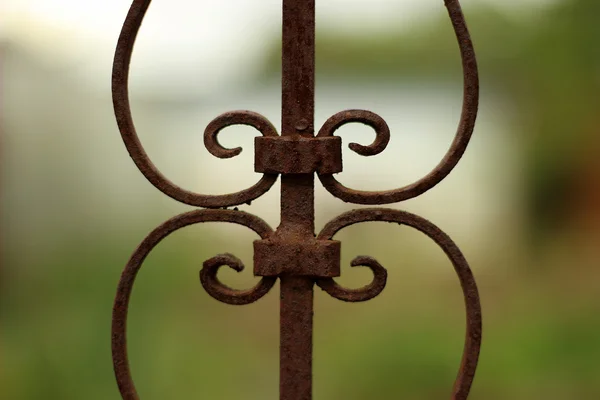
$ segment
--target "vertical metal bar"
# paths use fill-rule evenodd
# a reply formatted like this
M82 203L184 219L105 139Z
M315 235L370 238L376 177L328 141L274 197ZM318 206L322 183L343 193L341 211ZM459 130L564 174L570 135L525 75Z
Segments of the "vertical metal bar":
M463 358L452 394L452 400L466 400L473 381L481 343L481 310L477 287L467 262L458 248L446 234L430 222L413 214L388 208L359 209L342 214L332 220L315 237L314 216L314 172L318 175L326 190L343 201L356 204L389 204L413 198L433 188L454 168L464 152L472 134L478 105L478 77L474 51L458 0L445 0L460 47L465 82L463 111L455 139L443 159L429 174L412 184L392 190L372 192L349 189L334 178L334 174L342 171L341 139L333 133L344 124L359 122L372 127L376 134L375 142L366 146L351 142L350 149L363 156L372 156L381 153L390 141L390 129L379 115L365 110L344 110L327 119L315 138L314 117L315 26L315 0L283 0L282 115L281 137L266 118L251 111L235 111L222 114L209 123L204 133L204 146L213 156L230 159L240 153L241 148L227 149L220 145L216 136L225 127L238 124L250 125L262 134L255 139L255 171L263 173L261 180L250 188L234 193L215 196L191 192L177 186L160 173L145 153L134 127L129 104L127 82L134 41L151 0L134 0L118 41L113 68L113 99L117 121L125 145L137 167L155 187L174 199L189 205L208 208L181 214L165 222L149 234L134 253L123 271L113 309L112 348L115 373L122 399L138 400L127 357L126 326L129 301L136 275L149 252L168 235L188 225L206 222L234 223L253 229L262 239L254 242L254 274L262 277L258 284L248 290L235 290L219 281L216 274L223 265L241 272L244 263L232 254L220 254L204 262L200 275L200 281L206 292L218 301L234 305L251 304L266 295L279 277L281 283L280 324L280 400L312 400L312 342L314 285L318 286L333 297L348 302L368 301L378 295L386 286L387 272L375 259L365 256L355 258L350 265L369 267L373 273L372 283L357 289L345 288L332 279L339 275L340 242L332 240L337 231L353 224L370 221L384 221L413 227L428 236L442 248L452 263L462 287L467 313L467 327ZM281 223L275 232L261 219L244 211L219 209L250 202L269 190L280 173L281 177Z
M309 137L313 135L314 129L313 123L314 107L314 71L315 63L314 59L315 33L315 0L283 0L282 88L282 136L286 136L298 134Z
M310 400L312 396L312 339L313 317L313 287L314 283L311 278L292 276L281 277L281 309L280 316L281 320L280 335L280 400Z
M315 4L314 0L283 0L282 89L282 136L299 136L312 137L314 133L314 80ZM308 277L284 274L280 279L280 400L310 400L312 396L312 340L313 318L313 292L314 280ZM281 174L281 224L276 233L289 241L305 241L314 237L314 174Z

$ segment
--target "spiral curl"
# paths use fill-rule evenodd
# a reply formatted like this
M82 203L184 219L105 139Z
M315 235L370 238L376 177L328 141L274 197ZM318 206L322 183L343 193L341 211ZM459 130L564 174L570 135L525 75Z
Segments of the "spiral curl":
M204 135L204 142L205 146L210 153L216 157L224 159L235 157L243 151L241 147L230 149L223 147L218 140L218 135L222 129L232 125L246 125L251 126L258 130L265 137L269 136L272 137L278 136L276 129L265 117L260 114L254 112L243 110L238 110L224 113L212 120L206 127Z
M466 336L462 359L458 374L453 389L453 399L466 399L472 384L477 366L481 344L482 332L482 317L478 290L471 270L460 250L448 235L426 219L404 211L382 208L369 208L350 211L340 215L327 223L316 238L329 240L340 230L351 225L363 222L380 221L410 226L425 234L440 246L452 263L461 285L465 302L467 322ZM326 292L333 291L334 297L349 301L361 301L352 299L353 294L359 298L376 292L373 288L371 293L363 288L359 295L355 295L356 290L343 288L331 280L326 283ZM358 263L366 264L374 271L375 279L369 287L374 286L377 280L377 273L373 263L373 259L360 257L354 260L353 264ZM380 277L383 272L379 272Z
M165 222L152 231L141 243L130 258L124 269L120 279L113 308L112 329L112 345L113 365L119 389L123 399L130 400L139 400L132 378L127 355L126 326L130 299L136 277L144 261L148 255L161 241L172 233L184 227L198 223L209 222L227 222L245 226L251 229L264 239L268 237L274 230L262 219L251 214L240 211L228 210L194 210L177 216ZM248 290L240 291L228 288L216 279L216 272L220 265L229 265L238 271L243 268L241 261L232 255L221 255L207 260L201 273L202 284L211 296L230 304L247 304L259 299L267 293L274 283L274 278L264 278L254 287Z
M200 280L202 285L208 294L217 300L232 305L243 305L253 303L267 294L274 285L278 277L264 277L252 288L245 290L239 290L231 288L220 281L217 276L218 270L223 266L228 266L237 272L244 271L244 265L241 260L232 254L227 253L218 255L207 260L203 263L203 267L200 272Z
M263 174L262 178L253 186L244 190L233 193L221 195L205 195L183 189L164 176L152 162L145 151L136 131L131 112L128 86L130 63L136 38L145 15L152 0L134 0L122 28L118 41L113 64L112 79L112 94L114 111L119 129L124 143L132 159L145 178L164 194L176 200L185 204L198 207L215 208L233 206L249 202L259 197L268 191L276 181L277 175ZM269 121L261 115L247 111L238 111L231 113L227 113L217 118L207 127L204 138L207 149L214 155L220 158L230 158L240 153L241 149L226 149L219 145L216 136L218 130L226 126L237 123L250 125L256 128L264 135L277 135L275 129Z
M352 289L346 288L340 285L331 278L318 279L316 283L319 287L333 297L340 300L350 302L361 302L370 300L380 294L386 286L387 278L387 271L378 261L371 257L367 256L357 256L351 263L351 267L365 266L371 269L374 276L372 282L369 284L357 289Z
M463 90L463 105L460 119L454 139L445 155L436 167L424 177L413 183L397 189L382 191L364 191L348 188L335 179L332 174L319 175L320 180L324 187L334 196L346 202L357 204L376 205L396 203L416 197L426 192L434 187L446 177L455 167L465 151L472 135L477 115L479 96L479 85L478 70L473 46L467 26L458 0L444 0L458 43L461 56L464 81ZM367 111L353 110L350 114L344 115L344 112L336 114L327 121L321 130L329 134L338 127L349 122L365 122L356 120L356 112L369 113L369 119L376 115ZM362 146L355 143L350 144L351 149L361 155L369 156L383 151L387 142L385 144Z
M317 137L322 137L333 136L336 130L342 126L349 123L361 123L372 127L375 131L376 136L374 141L370 145L366 146L355 143L350 143L349 148L358 154L364 156L372 156L381 153L388 145L390 138L390 131L386 122L378 115L372 112L364 110L347 110L335 114L327 120L318 132Z

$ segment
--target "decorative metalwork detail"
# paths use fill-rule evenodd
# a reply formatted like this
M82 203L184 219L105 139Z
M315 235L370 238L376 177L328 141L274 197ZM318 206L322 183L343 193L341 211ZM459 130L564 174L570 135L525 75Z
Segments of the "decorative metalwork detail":
M482 325L479 297L474 278L466 260L452 240L430 221L406 212L383 208L356 209L334 218L316 236L314 230L314 173L332 195L350 203L371 205L395 203L419 196L435 186L450 173L464 153L473 131L478 107L478 75L474 51L458 0L445 0L461 53L464 77L463 111L455 138L444 158L427 176L410 185L389 191L369 192L347 188L332 176L342 171L341 138L333 134L344 124L358 122L375 129L376 137L371 145L349 144L350 149L363 156L377 155L385 149L390 139L390 129L381 117L369 111L359 110L342 111L329 118L314 136L314 46L315 0L283 0L283 53L282 134L262 115L248 111L235 111L222 114L209 123L204 133L204 143L209 153L220 158L231 158L241 153L241 148L226 149L218 141L218 133L228 126L242 124L254 127L261 135L255 138L255 171L264 175L253 187L235 193L215 196L191 192L179 187L162 175L150 160L137 136L131 115L128 92L128 75L135 39L151 0L134 0L124 23L117 47L113 67L113 99L116 117L125 146L140 171L160 191L176 200L189 205L208 208L185 213L168 220L149 234L132 255L121 276L113 311L112 338L113 363L122 399L138 399L127 360L126 327L129 300L136 276L146 256L162 239L182 227L203 222L226 222L247 226L262 238L254 242L254 275L262 277L259 283L247 290L232 289L218 280L217 272L224 265L240 272L244 264L233 254L221 254L205 261L200 272L200 283L212 297L227 304L240 305L252 303L266 295L279 278L281 291L280 400L309 400L312 396L312 334L313 290L315 284L333 297L348 302L366 301L375 297L385 289L388 271L373 258L360 255L350 265L368 267L373 273L373 282L361 288L349 289L341 286L332 279L340 275L340 242L331 239L340 229L360 222L381 221L410 226L424 233L441 247L450 260L458 276L464 295L467 319L466 337L462 360L451 398L457 400L467 398L474 376L480 349ZM268 191L281 174L281 223L275 231L259 217L242 211L219 209L252 201Z

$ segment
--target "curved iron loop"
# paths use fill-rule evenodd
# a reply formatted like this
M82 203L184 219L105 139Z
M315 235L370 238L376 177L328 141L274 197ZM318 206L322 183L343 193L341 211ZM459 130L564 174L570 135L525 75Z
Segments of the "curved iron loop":
M360 155L367 156L371 156L379 154L385 149L389 142L390 138L390 131L386 122L378 115L372 112L365 110L346 110L335 114L327 120L318 132L317 137L323 137L332 136L337 129L346 124L355 122L365 124L375 129L376 137L372 144L366 146L355 143L350 143L348 148Z
M205 129L204 136L204 142L205 146L210 153L216 157L224 159L235 157L243 151L241 147L230 149L223 147L218 140L218 135L221 130L232 125L246 125L251 126L260 131L263 136L278 136L276 129L266 118L260 114L251 111L241 110L224 113L212 120Z
M463 103L460 121L452 144L439 164L429 173L418 181L398 189L382 191L363 191L351 189L343 185L331 175L319 175L322 184L332 195L346 202L358 204L366 204L370 205L395 203L416 197L431 189L444 179L455 167L465 151L472 135L477 114L479 94L479 85L478 72L474 49L462 11L458 0L444 0L457 38L460 50L464 80ZM373 155L361 153L355 143L354 151L363 155Z
M182 203L198 207L217 208L237 205L249 202L259 197L268 191L276 181L277 175L264 175L256 184L249 188L238 192L221 195L205 195L189 191L178 186L165 177L150 160L139 139L132 119L128 88L129 70L134 44L142 22L152 0L134 0L125 21L118 41L113 64L112 81L112 93L114 110L118 126L124 143L132 159L140 171L155 187L168 196ZM259 129L263 135L273 135L272 125L265 118L254 113L243 114L239 112L232 117L240 123L246 123ZM216 139L207 143L207 148L211 153L223 158L223 154L231 154L217 144Z
M316 283L319 287L333 297L343 301L352 302L361 302L369 300L375 297L381 293L385 287L387 280L387 271L378 261L371 257L367 256L357 256L351 263L351 267L366 266L372 270L374 277L371 283L361 288L355 289L349 289L340 285L331 278L318 279Z
M131 375L127 353L126 326L130 299L136 277L147 255L165 238L181 228L198 223L207 222L227 222L245 226L251 229L264 239L268 237L273 231L269 225L259 217L241 211L227 210L194 210L177 216L168 220L156 228L145 238L132 255L124 269L120 279L113 308L112 327L112 353L114 370L121 395L124 400L139 400ZM243 292L242 298L246 303L257 300L264 295L273 284L269 280L264 279L252 289ZM218 262L232 263L236 269L236 259L228 256ZM210 265L206 271L211 271ZM209 284L211 290L215 287Z
M244 268L242 261L232 254L227 253L218 255L205 261L203 267L200 271L200 280L202 285L208 294L217 300L232 305L243 305L253 303L265 295L272 288L276 281L277 277L263 277L253 288L246 290L236 290L225 285L218 279L217 274L220 267L226 265L240 273Z
M463 255L452 239L436 226L424 218L404 211L382 208L368 208L347 212L338 216L328 223L318 235L317 239L330 240L337 232L343 228L360 222L381 221L406 225L416 229L425 234L440 246L452 263L460 282L465 300L466 314L466 335L462 359L458 374L453 389L453 400L463 400L467 399L474 377L477 366L482 336L482 316L478 290L471 270Z

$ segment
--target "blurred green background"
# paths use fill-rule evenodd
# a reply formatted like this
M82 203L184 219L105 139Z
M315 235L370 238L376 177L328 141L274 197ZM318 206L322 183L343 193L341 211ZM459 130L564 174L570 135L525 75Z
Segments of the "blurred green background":
M600 1L574 0L503 2L464 0L463 7L478 56L481 79L481 107L475 134L462 162L444 182L421 197L392 207L413 211L437 224L456 241L471 264L480 289L484 320L483 348L470 399L600 399L600 81ZM111 366L110 329L112 302L121 270L138 243L158 224L189 207L176 204L146 182L128 157L114 121L109 89L112 54L128 1L9 0L0 7L2 214L0 282L0 398L14 400L119 399ZM280 1L179 1L153 3L134 52L131 76L132 106L139 134L155 164L180 186L206 193L223 193L247 187L257 179L252 167L252 129L232 126L223 135L224 146L242 145L246 150L234 160L216 160L203 148L201 134L207 123L223 111L246 108L263 114L280 126ZM341 181L358 189L386 189L410 183L433 169L450 144L460 114L461 75L458 48L441 1L318 1L316 126L344 108L367 108L386 118L393 133L389 148L381 155L366 160L345 149ZM342 304L317 290L315 302L314 399L448 399L462 351L465 321L460 286L441 250L416 231L385 224L364 224L345 229L335 237L343 240L343 266L360 253L375 256L389 271L388 287L378 298L363 304ZM140 398L277 399L278 386L278 287L256 304L237 308L215 302L200 287L197 275L203 261L220 252L233 252L247 263L247 272L222 271L222 279L237 288L251 286L252 234L245 228L207 224L175 233L154 250L138 276L129 318L130 360ZM317 188L317 228L350 207ZM272 226L277 226L278 185L264 197L241 209L263 216ZM367 127L348 126L339 131L345 142L367 143L373 136ZM340 283L355 287L370 281L369 272L344 267Z

